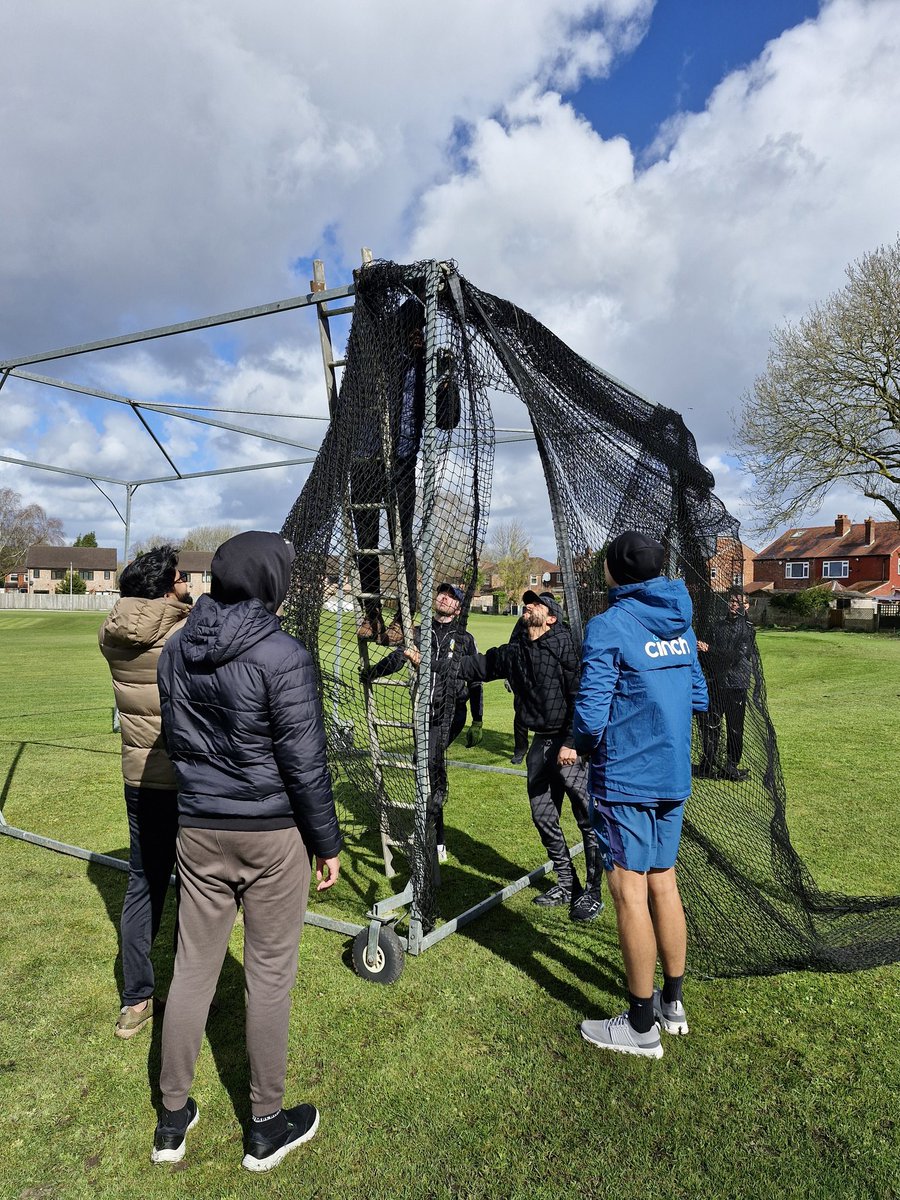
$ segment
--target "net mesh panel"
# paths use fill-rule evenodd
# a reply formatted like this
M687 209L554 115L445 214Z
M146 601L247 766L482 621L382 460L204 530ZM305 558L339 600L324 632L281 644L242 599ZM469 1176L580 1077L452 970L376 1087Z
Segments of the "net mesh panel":
M426 305L429 264L375 263L361 271L337 409L312 472L283 529L298 551L287 608L287 625L307 645L317 663L332 766L406 860L413 885L413 912L428 925L434 920L433 819L415 808L415 671L404 664L366 689L359 668L378 664L393 648L356 638L364 624L386 642L396 613L408 642L410 613L422 599L421 630L430 637L430 598L417 596L423 577L458 582L470 601L477 583L477 565L488 514L493 445L490 393L516 394L528 409L547 479L573 631L606 606L602 547L623 528L639 529L663 542L669 553L667 573L683 577L693 598L696 636L705 641L727 610L727 590L744 572L738 525L713 493L713 478L699 460L694 439L677 413L648 403L580 357L526 312L467 283L446 263L439 272L436 304ZM678 876L691 930L691 968L714 975L761 974L793 969L848 970L900 959L900 897L852 897L821 892L791 844L786 822L784 786L759 657L753 650L741 764L751 772L747 780L697 779L687 808ZM429 434L422 393L435 396L434 454L424 454ZM431 714L432 725L447 727L453 707L449 702ZM725 729L711 744L723 766L727 741ZM700 759L701 733L695 727L692 760ZM431 543L432 574L421 553ZM433 463L434 483L427 482L426 458Z

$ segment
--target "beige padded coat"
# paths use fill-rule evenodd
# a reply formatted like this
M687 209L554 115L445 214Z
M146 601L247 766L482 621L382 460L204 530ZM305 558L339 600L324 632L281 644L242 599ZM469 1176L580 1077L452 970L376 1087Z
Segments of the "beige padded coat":
M112 673L116 701L120 716L122 744L122 771L125 783L137 787L160 790L177 788L175 776L163 745L157 675L157 667L161 650L172 633L181 626L190 611L191 606L174 599L149 599L123 596L116 604L99 631L99 644Z

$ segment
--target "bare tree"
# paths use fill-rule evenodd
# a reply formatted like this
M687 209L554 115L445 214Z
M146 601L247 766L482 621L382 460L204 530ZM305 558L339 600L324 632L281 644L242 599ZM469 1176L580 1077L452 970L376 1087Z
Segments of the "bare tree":
M522 525L516 520L498 523L492 530L486 549L487 555L496 565L496 572L500 578L502 587L509 599L518 602L522 592L526 588L530 575L530 551L528 537Z
M818 507L828 489L841 482L885 507L900 521L900 237L892 244L867 254L846 268L848 283L795 324L789 323L773 332L767 368L743 399L743 413L736 439L739 456L755 476L760 532L795 522L804 514Z
M198 526L188 531L178 544L183 550L198 551L214 551L224 542L237 535L240 531L238 526L230 524Z
M24 566L28 550L35 544L64 545L62 520L48 517L44 509L38 504L23 505L21 496L8 486L0 489L0 579L17 567Z

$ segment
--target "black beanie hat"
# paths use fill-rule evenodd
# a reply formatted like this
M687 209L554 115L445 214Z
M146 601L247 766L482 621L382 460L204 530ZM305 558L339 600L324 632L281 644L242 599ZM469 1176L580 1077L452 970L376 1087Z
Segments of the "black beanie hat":
M664 548L661 543L637 531L629 530L617 536L607 547L605 560L610 574L619 586L646 581L661 574L665 555Z
M237 535L220 545L213 558L211 566L212 581L210 594L214 600L224 604L233 604L252 599L259 599L268 611L275 613L286 596L295 554L294 548L279 534L269 532L249 531Z

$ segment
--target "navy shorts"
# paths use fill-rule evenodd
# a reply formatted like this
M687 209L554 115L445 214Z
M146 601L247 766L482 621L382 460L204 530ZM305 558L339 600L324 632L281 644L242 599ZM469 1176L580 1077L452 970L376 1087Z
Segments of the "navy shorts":
M610 871L614 864L632 871L644 873L650 870L662 870L674 867L680 843L685 801L658 801L641 804L621 803L608 804L593 796L591 802L592 821L597 834L605 869Z

